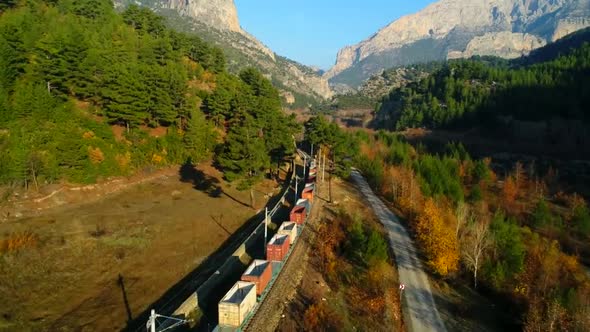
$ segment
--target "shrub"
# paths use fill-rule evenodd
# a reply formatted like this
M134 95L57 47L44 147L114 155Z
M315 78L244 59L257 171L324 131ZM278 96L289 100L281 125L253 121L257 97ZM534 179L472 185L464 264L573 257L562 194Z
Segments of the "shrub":
M8 253L17 251L25 248L36 247L38 243L38 236L32 232L26 231L25 232L13 233L9 235L6 239L0 241L0 253Z

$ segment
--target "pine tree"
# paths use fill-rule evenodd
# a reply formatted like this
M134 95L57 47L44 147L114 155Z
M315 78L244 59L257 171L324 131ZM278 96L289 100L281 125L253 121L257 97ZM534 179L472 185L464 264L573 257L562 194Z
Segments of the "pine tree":
M128 127L133 127L143 123L148 119L148 115L147 111L150 107L149 89L142 79L137 65L125 68L122 64L111 69L107 74L105 81L105 87L102 91L102 97L106 114L112 123L118 123L126 125Z
M200 161L207 157L212 151L215 145L216 139L213 129L206 120L203 114L199 110L195 110L190 113L183 139L187 155L194 161Z
M242 190L251 189L251 206L254 207L254 197L252 189L254 185L261 179L265 171L270 165L270 160L265 147L264 141L260 134L260 129L251 116L247 115L242 121L233 123L227 136L222 151L218 156L217 160L222 169L227 180L231 182L238 182L238 188Z
M76 94L78 83L83 74L79 71L79 64L83 63L87 53L88 47L86 40L86 32L79 27L76 23L68 20L64 23L57 23L53 24L48 28L56 30L52 34L48 34L37 43L37 50L39 62L37 68L43 81L47 82L49 91L62 97L72 94Z

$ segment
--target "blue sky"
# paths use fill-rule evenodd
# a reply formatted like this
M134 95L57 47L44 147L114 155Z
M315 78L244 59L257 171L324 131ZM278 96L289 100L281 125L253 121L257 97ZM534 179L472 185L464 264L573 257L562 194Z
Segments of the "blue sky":
M368 37L392 21L404 15L416 12L434 1L429 0L277 0L235 0L238 10L241 26L277 53L307 65L314 65L324 69L331 67L335 61L338 50L344 46L355 44Z

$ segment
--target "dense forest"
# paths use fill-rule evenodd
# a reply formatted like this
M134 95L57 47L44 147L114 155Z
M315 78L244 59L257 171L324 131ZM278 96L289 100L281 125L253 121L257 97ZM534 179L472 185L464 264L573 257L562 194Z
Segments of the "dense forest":
M590 250L590 210L586 201L575 193L564 193L556 178L556 170L550 169L543 173L532 165L526 168L518 162L503 178L491 169L491 159L473 159L460 143L449 143L442 153L431 153L423 145L413 146L394 133L356 131L346 132L320 117L315 117L306 122L306 139L334 156L340 175L346 177L348 166L353 165L361 171L375 191L383 197L403 218L425 257L426 266L438 279L467 286L491 298L494 303L504 303L506 311L514 320L504 322L506 329L521 325L524 331L585 331L590 329L590 278L583 264Z
M398 130L416 127L438 128L467 127L482 124L495 125L495 119L501 116L507 116L518 120L533 121L545 121L556 117L572 120L589 121L587 109L590 104L590 44L575 43L576 49L561 48L561 52L555 51L556 46L550 45L545 53L543 49L533 54L534 58L546 61L539 63L533 63L520 59L516 62L496 61L489 59L479 59L452 61L447 63L427 78L393 90L381 102L377 111L377 127Z
M521 325L525 331L585 331L590 329L590 279L578 256L588 252L588 242L590 238L590 213L587 203L579 195L563 193L555 180L555 171L551 170L546 174L540 174L534 167L526 169L518 163L506 177L501 178L492 171L489 159L473 160L461 144L448 144L446 152L439 154L428 153L423 147L414 147L395 134L380 132L374 135L358 132L354 135L361 145L361 150L354 162L367 178L374 189L401 212L426 258L427 265L433 273L444 279L469 285L497 301L504 301L512 306L508 309L514 317L514 324Z
M0 12L0 185L36 187L63 180L75 183L89 183L108 176L123 175L142 169L198 161L214 157L229 181L237 181L246 189L280 161L284 155L292 153L294 145L292 135L298 129L293 119L281 114L279 94L269 81L254 69L246 69L237 76L229 74L225 68L223 51L202 41L199 37L176 32L166 27L162 18L145 9L130 5L123 13L116 13L110 0L32 0L3 2Z

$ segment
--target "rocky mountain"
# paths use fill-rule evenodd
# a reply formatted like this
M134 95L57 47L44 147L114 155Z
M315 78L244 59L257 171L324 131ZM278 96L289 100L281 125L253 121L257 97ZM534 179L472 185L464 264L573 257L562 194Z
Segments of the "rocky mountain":
M248 66L254 66L261 70L281 91L285 104L295 107L304 106L315 101L332 97L332 92L327 79L322 76L322 72L277 55L270 49L244 30L240 25L237 10L233 0L115 0L115 4L119 9L131 4L136 4L148 7L167 18L169 24L178 30L195 33L204 39L221 47L226 55L230 71L236 72Z
M590 25L590 0L440 0L428 6L418 13L400 18L382 29L371 37L356 45L343 48L338 54L336 64L324 75L334 85L358 86L368 77L386 68L416 63L482 55L490 55L508 58L516 58L559 38Z

